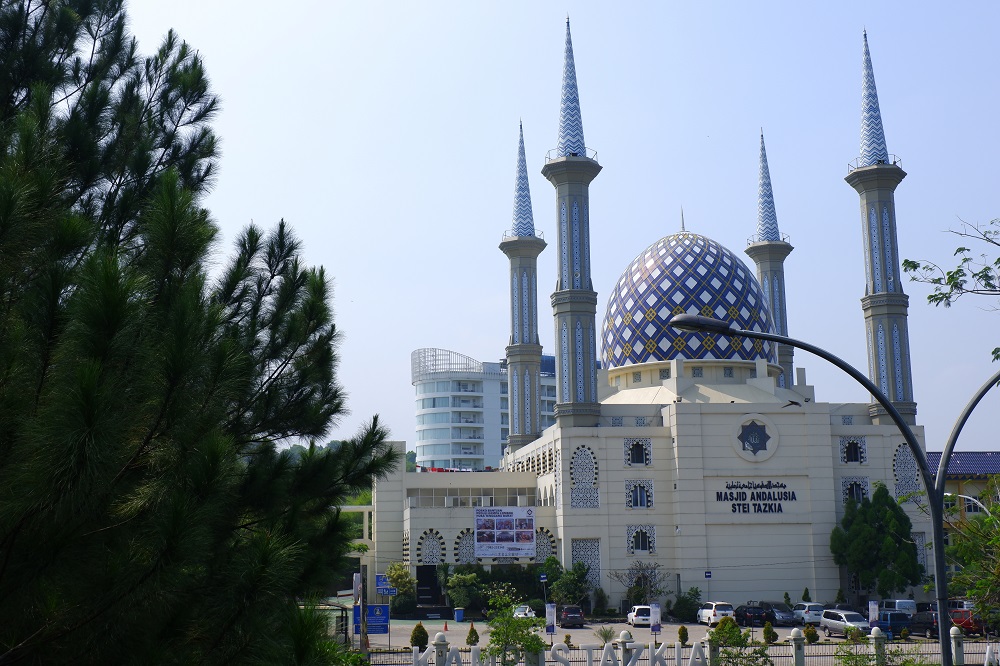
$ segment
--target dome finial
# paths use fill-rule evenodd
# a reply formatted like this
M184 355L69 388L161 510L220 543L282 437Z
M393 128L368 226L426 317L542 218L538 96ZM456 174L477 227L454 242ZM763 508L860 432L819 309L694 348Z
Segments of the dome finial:
M513 214L513 236L536 236L533 224L533 217L527 173L523 134L523 122L519 122L519 142L515 184L515 196Z
M887 164L889 160L886 144L868 43L866 29L863 33L863 76L861 141L859 163L859 167L865 167L877 164Z
M683 207L681 207L681 224L680 228L681 232L682 232L686 231L685 226L684 214Z
M562 83L560 114L557 154L558 157L576 156L586 156L586 152L579 99L569 19L567 15L566 30L564 69Z
M757 214L757 240L761 242L780 241L781 237L778 227L763 134L761 129L759 161L758 197Z

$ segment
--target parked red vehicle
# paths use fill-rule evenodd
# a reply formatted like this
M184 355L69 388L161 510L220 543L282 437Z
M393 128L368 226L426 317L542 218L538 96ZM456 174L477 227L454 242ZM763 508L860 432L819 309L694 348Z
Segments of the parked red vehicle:
M956 609L951 611L952 624L962 629L963 633L983 635L984 631L983 624L980 618L974 615L972 609Z

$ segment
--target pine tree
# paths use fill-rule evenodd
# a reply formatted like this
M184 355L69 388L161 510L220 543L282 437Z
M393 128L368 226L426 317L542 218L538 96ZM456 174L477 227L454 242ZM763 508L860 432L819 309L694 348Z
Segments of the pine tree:
M292 456L283 445L323 439L344 409L344 394L335 376L337 336L325 272L300 265L300 245L283 222L269 233L252 226L240 236L235 253L216 280L209 278L218 228L199 202L215 170L217 149L209 123L218 106L196 52L170 32L153 57L140 58L120 0L21 1L0 5L0 554L0 663L274 663L292 654L331 658L324 622L308 608L308 598L326 594L344 568L355 528L334 509L398 464L377 418L350 441Z

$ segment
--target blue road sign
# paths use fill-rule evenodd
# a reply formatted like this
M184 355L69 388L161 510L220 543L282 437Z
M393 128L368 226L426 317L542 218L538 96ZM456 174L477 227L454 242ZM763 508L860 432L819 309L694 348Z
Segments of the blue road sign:
M547 582L547 576L545 573L541 573L540 576L540 582L544 583Z
M394 596L398 594L398 589L395 587L376 587L376 592L381 595L390 596Z
M385 604L369 604L367 607L367 634L389 634L389 605ZM354 605L354 634L360 634L361 623L360 618L360 605Z
M712 573L709 569L708 571L705 571L705 578L707 579L711 579L712 577Z
M387 574L375 574L375 587L380 588L389 587L389 583L388 579Z

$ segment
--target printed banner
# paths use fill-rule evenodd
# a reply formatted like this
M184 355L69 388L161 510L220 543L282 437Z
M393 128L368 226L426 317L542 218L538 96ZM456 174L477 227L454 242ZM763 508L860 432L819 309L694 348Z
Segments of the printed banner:
M653 633L659 633L661 630L661 608L659 603L651 603L650 606L651 610L650 615L650 631Z
M535 558L535 534L534 511L533 507L476 507L475 512L475 554L476 558L487 557L520 557Z
M556 604L552 603L546 603L545 607L546 617L546 634L555 634L556 616Z

